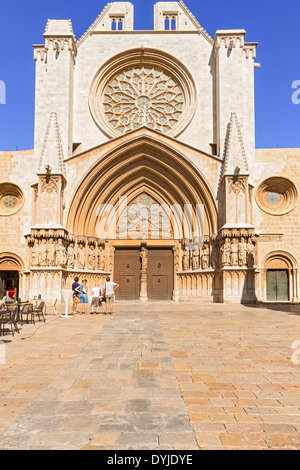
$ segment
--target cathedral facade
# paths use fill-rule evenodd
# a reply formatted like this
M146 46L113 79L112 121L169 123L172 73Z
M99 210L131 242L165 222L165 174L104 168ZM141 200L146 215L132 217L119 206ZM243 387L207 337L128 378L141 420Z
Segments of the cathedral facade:
M246 42L246 30L218 30L212 39L183 2L157 2L154 7L154 28L151 32L134 30L134 6L128 2L109 3L82 37L76 40L70 20L47 20L43 44L34 46L36 76L34 150L1 153L0 198L0 297L13 289L18 298L26 300L39 296L49 302L61 297L61 290L70 289L74 277L87 280L90 287L96 282L103 284L108 274L121 285L117 295L120 300L162 300L235 303L274 302L298 302L300 294L300 207L298 197L300 186L300 149L255 149L254 76L259 65L256 61L257 43Z

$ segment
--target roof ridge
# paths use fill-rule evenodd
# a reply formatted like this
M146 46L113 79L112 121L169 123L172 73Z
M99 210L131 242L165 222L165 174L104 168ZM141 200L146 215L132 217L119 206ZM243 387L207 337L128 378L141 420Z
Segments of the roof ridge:
M76 43L77 48L81 46L81 45L89 34L90 32L94 30L101 20L106 14L108 12L112 5L112 3L108 3L104 8L100 14L99 14L95 20L86 31L78 40Z
M196 28L197 29L202 32L204 36L208 39L208 40L213 46L214 41L213 39L208 33L202 26L199 22L195 16L189 9L185 3L184 4L183 0L180 0L178 4L187 15L190 19Z

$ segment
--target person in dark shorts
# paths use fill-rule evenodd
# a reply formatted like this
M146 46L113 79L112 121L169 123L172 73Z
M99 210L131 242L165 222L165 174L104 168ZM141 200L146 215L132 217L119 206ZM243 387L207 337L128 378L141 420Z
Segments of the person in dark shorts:
M79 287L80 289L79 279L77 276L74 280L74 283L72 284L73 296L73 303L72 312L75 313L79 313L78 310L78 306L80 303L80 292Z

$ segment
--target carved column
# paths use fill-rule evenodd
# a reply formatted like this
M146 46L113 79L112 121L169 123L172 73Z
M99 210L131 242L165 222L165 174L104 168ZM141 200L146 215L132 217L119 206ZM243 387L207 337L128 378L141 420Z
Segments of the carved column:
M141 252L140 256L141 260L141 264L140 283L140 302L144 302L148 301L147 288L147 281L148 261L148 251L146 247L145 246L141 248Z

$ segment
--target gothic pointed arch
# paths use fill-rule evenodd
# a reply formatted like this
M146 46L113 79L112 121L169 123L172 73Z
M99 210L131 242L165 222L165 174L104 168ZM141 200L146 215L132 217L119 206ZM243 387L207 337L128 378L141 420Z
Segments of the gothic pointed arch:
M99 208L103 209L103 205L107 205L107 220L109 220L109 210L118 205L121 198L126 197L129 202L143 193L148 194L160 204L172 206L174 210L174 229L179 220L178 208L190 205L203 207L203 230L207 235L216 233L218 228L217 211L212 191L199 170L187 157L176 150L170 145L161 140L158 133L143 129L130 134L125 139L115 140L113 149L109 151L94 164L83 178L75 192L69 208L67 220L67 229L74 234L102 238L98 231L99 223ZM183 229L182 236L186 235Z

